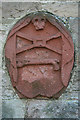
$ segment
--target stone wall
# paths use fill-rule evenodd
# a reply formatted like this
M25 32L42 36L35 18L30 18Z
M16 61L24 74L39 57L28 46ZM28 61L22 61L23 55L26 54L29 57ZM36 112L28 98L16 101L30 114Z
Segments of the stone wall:
M33 2L3 2L2 5L2 28L0 28L0 32L2 32L2 39L0 38L1 39L0 42L2 45L1 49L2 49L2 91L2 117L5 118L78 118L78 91L79 93L78 86L78 44L78 0L68 1L63 1L63 2L60 0L56 1L56 0L53 2L49 1ZM28 13L37 11L40 10L44 10L50 12L51 12L56 15L56 18L60 20L67 28L70 32L74 43L75 53L75 58L74 67L72 71L71 78L68 88L66 90L59 99L55 100L51 99L47 100L26 99L20 99L13 88L11 83L10 78L8 74L7 69L5 66L4 49L4 47L8 33L11 29L14 24L20 19Z

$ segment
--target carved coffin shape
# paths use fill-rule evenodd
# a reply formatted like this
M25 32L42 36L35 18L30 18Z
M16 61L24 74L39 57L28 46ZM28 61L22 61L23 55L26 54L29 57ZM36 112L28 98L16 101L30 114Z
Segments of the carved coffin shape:
M74 50L73 43L71 37L69 33L64 27L61 23L57 22L55 18L50 13L40 12L36 12L38 13L30 14L17 23L10 32L8 36L5 48L5 52L6 60L9 62L6 62L11 79L13 87L16 89L20 97L24 97L31 98L40 96L43 97L52 97L56 98L60 96L67 86L69 82L70 77L70 73L72 69L73 65L74 57Z

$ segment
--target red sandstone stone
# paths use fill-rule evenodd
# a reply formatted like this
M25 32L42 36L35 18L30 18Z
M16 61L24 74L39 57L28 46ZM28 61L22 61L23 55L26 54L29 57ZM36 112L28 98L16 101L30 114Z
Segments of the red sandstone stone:
M72 39L69 33L63 25L57 21L56 20L51 14L42 12L38 12L38 13L28 15L17 23L10 32L8 36L5 48L6 64L9 72L13 87L16 89L19 96L23 98L23 97L32 98L40 96L50 98L48 97L52 97L56 98L59 97L66 88L69 82L70 78L70 74L73 66L74 58L74 49Z

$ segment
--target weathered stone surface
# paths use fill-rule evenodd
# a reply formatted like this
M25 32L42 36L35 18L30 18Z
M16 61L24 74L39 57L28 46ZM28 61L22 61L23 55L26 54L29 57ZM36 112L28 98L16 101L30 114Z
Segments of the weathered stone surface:
M31 100L27 102L26 106L26 110L25 117L28 118L78 118L78 105L76 100L72 101L71 99L71 101L57 100L52 101L48 100L49 101L45 100L41 100L43 101L37 100Z
M70 16L69 20L69 24L71 29L71 33L73 40L74 44L78 45L78 18L71 18ZM78 46L77 45L77 47L78 47Z
M25 110L25 101L24 100L16 99L11 99L13 100L9 99L11 100L3 100L2 109L2 117L5 118L24 118Z
M11 17L14 21L16 17L17 18L21 18L21 16L25 16L24 15L29 13L32 12L40 10L46 10L53 13L54 14L55 14L62 17L66 16L67 17L78 17L78 3L74 2L41 2L43 3L39 2L40 3L36 2L29 2L31 3L27 2L23 2L21 3L17 2L13 2L13 4L10 2L6 2L2 3L2 16L4 19L3 18L3 23L5 23L5 24L9 23ZM5 7L8 6L10 7Z
M71 17L78 17L78 3L69 2L71 3L67 2L58 2L60 3L55 2L51 3L52 2L48 3L50 2L46 3L47 4L43 3L42 5L42 9L44 6L45 11L46 10L48 6L48 10L53 13L59 16L64 17L62 16ZM52 8L53 8L53 9L52 10ZM71 8L72 8L72 9L71 10Z
M53 2L79 2L79 0L62 0L64 1L60 0L31 0L30 2L50 2L50 1ZM13 2L25 2L29 2L28 0L22 0L24 1L20 0L13 0ZM11 0L0 0L2 2L12 2Z
M51 5L51 2L44 1L46 2L44 4L43 0L42 1L42 3L32 4L24 3L20 5L20 3L7 3L7 7L5 2L3 5L4 6L2 10L4 9L4 12L2 12L3 15L2 21L3 23L3 30L1 30L3 33L2 41L0 38L0 46L2 42L2 46L0 49L0 53L2 48L3 50L6 39L9 31L16 22L17 21L21 18L28 13L35 11L39 8L39 10L45 9L50 12L50 11L59 16L55 17L58 18L58 17L62 20L64 24L71 32L72 38L74 42L75 46L75 52L76 52L74 68L72 72L72 76L68 87L62 96L55 102L56 101L52 99L52 101L42 100L30 100L28 99L27 101L22 99L21 98L21 107L20 105L19 98L20 97L16 96L16 92L13 89L7 71L5 67L3 67L3 89L3 93L2 91L3 97L2 95L3 100L5 100L5 105L3 101L3 105L10 109L12 109L9 115L6 109L5 111L5 107L4 107L3 114L3 118L6 117L12 117L12 115L15 119L15 117L19 118L21 117L20 115L23 117L31 117L29 116L36 118L40 117L45 118L53 117L53 118L57 116L59 118L69 118L74 117L74 118L78 117L77 110L78 110L77 105L78 107L78 92L79 94L78 83L79 78L77 74L78 67L77 69L78 63L77 57L78 55L77 38L78 38L77 29L77 18L74 18L78 16L77 11L77 5L76 1L78 2L79 0L67 0L71 3L67 2L66 4L65 0L63 4L62 5L62 0L56 0L60 2L53 3L53 5ZM15 109L18 104L19 107L20 106L20 108L19 112L18 110L19 108ZM3 61L3 66L5 65L5 61ZM26 108L24 107L24 110L22 106L24 106L26 105ZM15 10L17 8L20 10ZM64 108L68 108L64 110L63 110ZM21 114L20 110L23 112ZM55 111L52 109L55 108ZM66 6L67 4L67 8L66 10ZM15 99L17 99L17 103L16 101ZM58 8L58 11L54 11L57 10ZM20 12L17 11L21 10ZM70 2L72 1L74 1L74 2ZM12 12L9 11L12 10ZM2 57L2 52L1 55ZM7 1L9 2L9 0ZM56 8L55 6L56 4ZM59 10L60 8L60 12ZM14 17L15 15L15 19ZM9 91L10 89L10 93ZM53 101L53 105L52 103ZM15 107L13 107L14 105ZM39 108L40 106L40 110ZM50 114L49 112L50 110ZM42 113L42 117L41 115ZM67 113L67 117L66 115ZM11 4L13 5L10 5ZM19 16L18 14L19 13ZM60 17L61 16L63 17ZM80 96L79 97L80 99ZM18 103L19 102L19 105ZM63 113L65 114L62 114ZM80 117L80 114L79 115Z
M13 1L13 5L11 2L4 2L6 3L2 3L2 17L7 19L14 18L12 19L16 18L20 18L20 17L25 15L25 13L28 14L26 13L35 12L33 11L41 10L41 3L37 3L36 1L36 3L32 2L20 2L22 3L16 2L18 3L14 2ZM8 8L5 6L10 6ZM5 13L6 10L6 15ZM6 21L5 22L6 24Z

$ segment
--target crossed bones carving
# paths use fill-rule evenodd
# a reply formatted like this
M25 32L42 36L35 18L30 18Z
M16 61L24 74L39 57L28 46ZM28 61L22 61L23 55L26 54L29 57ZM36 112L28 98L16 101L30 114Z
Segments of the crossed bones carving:
M27 50L38 47L39 49L39 47L42 48L46 48L57 53L61 55L62 54L60 49L56 49L55 47L52 47L45 43L48 41L52 39L61 37L61 34L58 32L57 34L50 37L48 37L48 38L43 40L42 38L38 38L36 41L36 38L32 38L26 34L23 33L19 31L16 36L21 37L33 42L34 43L28 46L25 46L21 48L17 48L16 51L16 55ZM45 65L52 64L54 66L54 70L59 70L60 68L60 64L59 66L60 61L57 59L27 59L27 60L23 58L21 59L16 58L18 59L16 59L17 67L22 67L26 65L41 65L41 64ZM39 43L37 42L40 41Z

